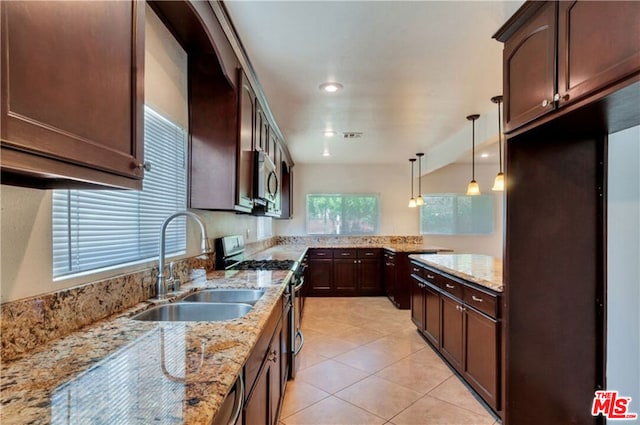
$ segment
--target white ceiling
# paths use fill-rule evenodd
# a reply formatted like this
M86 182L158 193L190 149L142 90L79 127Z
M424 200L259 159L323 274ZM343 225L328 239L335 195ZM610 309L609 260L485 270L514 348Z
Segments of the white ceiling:
M474 112L482 115L476 123L476 140L479 145L494 142L497 134L497 107L489 99L502 92L502 44L492 39L492 35L523 2L486 1L406 1L318 1L227 1L227 8L256 72L272 111L296 163L401 163L420 151L426 152L427 172L470 155L471 126L465 117ZM336 94L326 94L317 87L325 81L338 81L345 88ZM340 133L353 131L365 133L361 139L344 140ZM336 130L339 134L331 138L322 135L326 129ZM325 148L329 149L331 157L321 156Z

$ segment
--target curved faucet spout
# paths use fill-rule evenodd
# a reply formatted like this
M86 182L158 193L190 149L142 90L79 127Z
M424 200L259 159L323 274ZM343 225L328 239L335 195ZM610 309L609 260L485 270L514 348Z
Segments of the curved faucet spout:
M159 257L157 287L157 294L158 298L163 297L166 293L164 270L165 260L165 248L166 230L171 221L178 217L184 216L195 220L199 225L201 233L201 250L203 254L211 251L204 222L198 215L188 211L181 211L173 214L166 218L161 226L159 248Z

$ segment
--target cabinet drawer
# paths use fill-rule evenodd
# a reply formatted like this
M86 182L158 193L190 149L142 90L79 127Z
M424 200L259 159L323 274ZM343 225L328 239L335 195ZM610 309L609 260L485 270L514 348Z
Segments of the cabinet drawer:
M463 299L463 285L459 283L447 278L443 276L439 276L440 280L440 287L447 292L459 299ZM429 273L432 274L434 273Z
M409 269L410 273L420 277L423 277L426 271L424 268L413 262L411 262Z
M371 258L380 258L381 256L381 250L379 249L364 249L360 248L362 249L357 249L357 257L362 259Z
M431 270L427 269L423 269L422 275L423 279L424 279L431 284L436 287L440 287L442 286L441 281L444 279L439 274L434 272Z
M354 249L335 249L334 248L333 253L335 259L356 258L356 250Z
M466 304L494 318L497 318L497 296L469 287L465 287L464 292L464 297L463 299Z
M312 258L332 258L333 256L333 250L330 248L314 248L309 251L309 257Z

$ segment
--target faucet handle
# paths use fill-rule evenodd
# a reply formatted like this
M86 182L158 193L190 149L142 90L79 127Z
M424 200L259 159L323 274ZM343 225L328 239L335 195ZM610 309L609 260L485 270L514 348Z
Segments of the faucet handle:
M174 267L175 263L174 262L170 262L169 267L169 275L168 279L169 283L169 287L171 291L176 291L180 289L180 283L181 285L180 279L175 277L174 272Z

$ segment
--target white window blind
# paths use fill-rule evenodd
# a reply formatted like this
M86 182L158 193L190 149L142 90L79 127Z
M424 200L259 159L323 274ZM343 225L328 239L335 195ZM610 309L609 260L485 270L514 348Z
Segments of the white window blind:
M56 277L128 263L150 258L158 255L159 231L163 220L174 212L186 209L186 131L149 108L145 105L144 126L144 138L145 160L151 162L151 170L145 172L142 191L118 190L56 190L53 194L53 276ZM173 221L167 230L166 244L168 253L184 252L186 245L186 224L183 218Z
M421 208L421 233L429 235L459 235L492 234L494 229L494 195L481 195L471 196L456 194L432 194L423 196L425 203Z
M306 201L306 228L307 234L360 235L369 235L378 233L380 213L379 197L375 194L363 194L359 195L345 194L308 194Z

